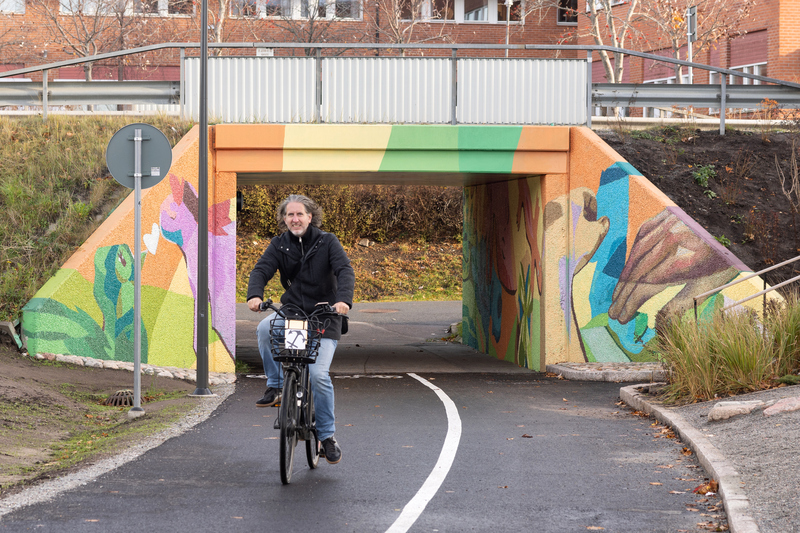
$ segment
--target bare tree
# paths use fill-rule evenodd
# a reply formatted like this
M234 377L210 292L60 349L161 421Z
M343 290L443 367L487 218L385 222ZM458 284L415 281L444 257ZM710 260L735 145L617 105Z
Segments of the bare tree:
M52 43L61 46L73 56L86 57L125 48L128 36L140 25L140 19L132 16L134 8L134 0L29 0L31 9L41 15L46 22L46 27L50 34ZM92 63L84 63L84 74L87 81L92 79Z
M526 15L530 13L538 13L540 20L553 15L554 10L558 17L566 22L578 22L574 30L565 32L559 40L557 44L571 43L577 40L591 38L595 45L629 48L629 41L643 37L638 23L643 20L641 0L587 0L585 11L577 10L577 0L528 0L525 10ZM601 50L599 54L609 83L621 83L624 70L624 54L620 52L609 53Z
M742 28L742 23L748 19L756 0L740 0L734 3L727 0L652 0L643 8L642 17L656 29L660 41L663 36L668 41L672 56L677 59L688 59L680 56L680 51L687 43L687 9L691 4L697 8L697 27L696 40L693 44L693 54L706 50L718 41L733 38L746 33ZM682 65L670 65L675 71L676 83L682 83Z
M454 23L454 0L365 0L364 7L364 19L368 25L368 31L370 35L374 35L374 41L395 44L423 43L434 41L454 42L449 33L453 27L445 22ZM401 55L406 55L404 49ZM430 24L433 20L437 24Z

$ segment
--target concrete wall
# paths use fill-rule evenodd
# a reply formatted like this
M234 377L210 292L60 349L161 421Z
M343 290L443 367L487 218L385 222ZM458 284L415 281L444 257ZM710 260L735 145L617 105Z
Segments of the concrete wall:
M209 371L232 371L235 352L236 185L243 180L322 180L329 182L464 184L463 294L464 342L483 352L535 370L560 361L635 361L648 359L647 347L665 313L692 308L692 297L736 278L748 269L586 127L319 125L225 125L212 127L209 178ZM133 200L131 195L23 309L23 330L30 353L56 353L126 361L133 359ZM197 252L198 128L193 129L173 150L173 165L164 181L142 193L142 363L189 368L196 366L195 323ZM700 311L706 314L759 289L761 281L756 278L703 301Z

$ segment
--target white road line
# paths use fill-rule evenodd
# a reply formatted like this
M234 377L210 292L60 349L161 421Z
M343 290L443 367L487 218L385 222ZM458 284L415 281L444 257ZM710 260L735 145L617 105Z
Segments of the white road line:
M448 420L448 429L439 458L431 473L417 493L403 509L400 515L386 533L405 533L413 525L440 487L447 475L453 463L458 447L462 430L461 420L457 409L453 401L443 391L426 380L413 373L407 374L433 390L444 404Z

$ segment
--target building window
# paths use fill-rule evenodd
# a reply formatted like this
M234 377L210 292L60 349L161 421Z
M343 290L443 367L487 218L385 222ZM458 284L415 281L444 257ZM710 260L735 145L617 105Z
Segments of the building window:
M594 0L595 9L598 11L604 9L605 5L604 0ZM627 0L606 0L610 5L611 7L622 4ZM590 11L591 0L586 0L586 12Z
M231 0L230 15L233 17L257 17L259 12L257 2L256 0Z
M173 15L190 15L194 13L194 3L190 0L135 0L135 12L138 14L150 14L162 16Z
M577 25L578 21L577 14L577 0L559 0L557 12L557 23L560 25Z
M401 20L448 21L458 23L469 22L492 23L506 23L506 12L508 8L505 4L505 0L399 0L400 4ZM524 4L519 0L512 0L509 21L519 23L524 9Z
M5 13L10 13L25 14L25 0L0 0L0 12Z
M259 1L259 17L277 17L295 19L361 19L361 0L266 0L262 5Z
M508 21L513 22L519 22L521 14L522 8L521 2L518 0L511 2L510 9L506 4L505 0L498 0L497 7L497 19L500 23Z
M96 0L60 0L60 12L63 14L77 14L94 15L98 14L99 6Z
M767 62L762 63L733 67L729 69L749 74L767 76ZM726 81L728 85L761 85L763 81L732 75L728 75ZM709 84L714 85L718 85L721 83L720 78L720 73L716 72L709 72ZM750 108L741 108L740 112L754 112L758 109ZM709 110L709 114L719 114L719 108L713 108Z

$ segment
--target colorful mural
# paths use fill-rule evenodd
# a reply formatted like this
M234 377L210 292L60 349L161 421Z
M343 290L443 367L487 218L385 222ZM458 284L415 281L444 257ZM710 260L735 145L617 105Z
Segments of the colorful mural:
M666 315L693 309L693 297L744 275L750 270L590 131L573 128L569 176L546 175L465 188L464 271L464 340L481 351L541 371L549 363L565 361L617 362L654 360L647 347ZM756 283L743 283L701 301L700 312L705 315L759 290ZM524 217L539 221L543 206L543 228L537 223L527 225L524 237L515 233Z
M130 196L24 308L22 324L29 351L36 353L56 353L133 362L134 306L133 259L133 200ZM196 346L195 335L197 259L197 135L194 131L173 149L173 164L166 178L142 194L142 310L142 363L189 368L196 367ZM209 253L210 287L209 370L214 371L232 371L235 342L235 269L228 266L235 264L235 179L228 184L214 184L214 197L209 202Z
M236 187L238 174L292 173L304 177L337 172L341 177L386 175L393 182L418 179L424 173L428 183L464 184L463 336L466 343L481 351L534 370L559 361L640 361L651 357L647 349L661 320L670 312L691 308L693 296L732 280L748 269L587 128L521 126L327 125L213 125L209 209L209 370L232 371L235 348ZM196 366L196 305L198 218L198 132L196 127L173 150L173 164L166 179L143 192L142 199L142 290L142 324L133 324L133 200L130 196L24 308L22 325L29 351L88 356L103 359L132 360L134 327L141 327L143 361L156 365L190 368ZM702 301L700 311L705 314L759 290L760 279L755 278Z

